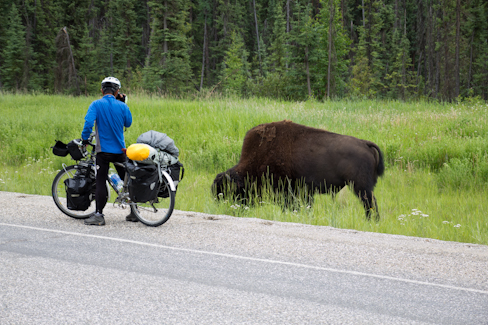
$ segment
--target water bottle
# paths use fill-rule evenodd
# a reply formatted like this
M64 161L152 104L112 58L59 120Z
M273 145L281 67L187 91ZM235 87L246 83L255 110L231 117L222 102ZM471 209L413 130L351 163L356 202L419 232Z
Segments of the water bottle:
M116 188L118 192L121 192L123 188L123 182L119 176L118 174L114 173L112 174L110 174L109 177L112 182Z

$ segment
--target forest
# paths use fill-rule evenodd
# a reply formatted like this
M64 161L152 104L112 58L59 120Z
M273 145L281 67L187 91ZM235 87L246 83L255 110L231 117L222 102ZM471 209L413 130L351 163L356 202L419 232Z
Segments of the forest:
M467 98L488 99L488 0L178 0L0 0L0 91L54 94L87 95L99 93L102 78L111 74L121 79L123 91L181 97L198 95L231 94L243 97L253 96L298 101L310 99L370 99L457 101Z

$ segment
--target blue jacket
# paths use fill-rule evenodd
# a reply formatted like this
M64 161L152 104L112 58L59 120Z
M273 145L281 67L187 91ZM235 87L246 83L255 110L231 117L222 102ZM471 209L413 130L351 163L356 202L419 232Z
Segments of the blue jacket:
M84 126L81 137L85 140L89 138L95 122L96 140L96 153L101 152L118 154L122 153L122 148L125 148L124 131L124 127L130 127L132 123L132 116L129 107L124 103L115 99L113 95L107 94L102 98L91 103L86 114Z

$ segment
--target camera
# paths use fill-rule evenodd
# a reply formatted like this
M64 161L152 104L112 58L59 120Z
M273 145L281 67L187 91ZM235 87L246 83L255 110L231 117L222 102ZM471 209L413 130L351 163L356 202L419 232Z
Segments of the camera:
M118 95L117 93L116 99L122 102L126 103L126 98L128 97L124 94L119 93Z

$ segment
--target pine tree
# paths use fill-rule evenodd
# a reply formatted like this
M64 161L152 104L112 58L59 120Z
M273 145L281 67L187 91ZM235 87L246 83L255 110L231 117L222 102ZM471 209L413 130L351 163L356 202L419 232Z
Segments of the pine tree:
M27 50L25 40L25 34L26 36L25 28L22 24L20 14L14 3L13 2L10 10L5 38L6 40L6 44L2 52L2 57L3 63L1 71L3 85L5 89L14 90L19 90L27 85L22 83L23 78L25 71L25 64Z
M248 54L244 47L244 43L242 37L237 32L233 31L230 37L231 39L231 44L229 48L226 52L226 55L223 64L222 85L224 90L229 90L238 94L242 94L245 83L249 75Z
M97 93L100 88L99 80L100 78L98 69L97 64L96 56L95 47L93 40L90 36L90 32L89 28L87 24L85 24L84 34L82 40L81 38L79 53L79 75L81 79L81 87L82 91L85 95Z
M287 42L286 27L286 23L283 11L281 2L278 0L274 8L274 14L273 16L274 20L272 38L271 44L268 49L270 53L269 59L270 65L270 69L274 72L281 73L285 70L286 64Z
M290 46L291 58L291 66L287 73L287 77L294 82L287 84L287 89L288 97L295 99L311 98L313 96L312 87L313 77L310 72L312 66L317 59L315 49L318 42L318 36L317 31L314 26L314 21L311 15L313 7L311 5L303 6L296 2L294 10L294 19L292 22L292 30L290 34L291 48Z
M473 82L469 85L473 88L469 90L468 94L471 95L479 96L485 100L488 100L488 3L481 0L477 0L473 8L474 22L473 31L474 35L473 39L474 45L474 51L476 55L473 66Z
M33 61L29 65L31 72L29 83L29 89L43 90L49 92L53 92L54 84L55 52L56 54L55 43L56 32L51 26L50 18L54 9L54 0L48 0L44 1L34 1L33 16L34 16L32 42L32 55Z
M148 2L151 8L151 14L153 21L151 26L150 53L146 60L146 66L144 70L144 76L145 84L148 89L157 90L161 92L185 92L194 87L191 83L192 77L192 73L189 60L189 44L187 36L189 29L187 17L189 4L187 0L163 0L162 2L154 1Z
M245 6L246 2L242 0L215 0L214 6L215 9L213 13L210 17L214 17L213 22L214 26L213 29L214 37L210 41L210 48L213 56L217 62L222 62L226 54L226 52L231 45L232 41L231 36L233 32L244 34L242 30L243 26L250 20L245 18ZM220 68L215 65L216 70Z
M350 40L342 25L343 18L340 9L340 0L321 0L322 8L317 18L315 25L319 34L317 50L318 62L314 66L312 70L316 80L314 88L318 94L324 94L323 97L328 98L338 96L344 94L346 85L349 62L347 55L350 49Z
M142 32L142 28L136 25L137 21L137 16L134 7L134 0L112 0L109 4L107 14L107 18L110 23L110 41L112 46L113 54L112 60L114 69L114 75L124 79L126 84L130 85L132 76L137 65L137 56L140 52L140 36Z
M409 94L409 91L415 87L414 82L414 74L412 70L412 63L409 55L410 43L407 37L406 26L403 34L400 38L400 29L395 30L392 40L393 51L392 52L392 63L388 73L386 74L386 78L390 92L389 97L394 98L398 98L405 100Z
M95 49L96 65L99 75L100 80L107 76L114 75L113 59L114 55L113 44L111 40L112 38L110 27L106 25L102 25L100 30L98 31L99 35L99 39L96 45Z
M387 5L384 0L364 0L362 3L362 24L357 28L359 36L354 66L352 70L351 81L350 85L352 92L355 96L362 96L375 97L383 95L388 86L385 83L385 77L388 70L389 72L389 62L391 62L391 49L387 44L391 34L391 5ZM365 65L369 66L365 71Z

